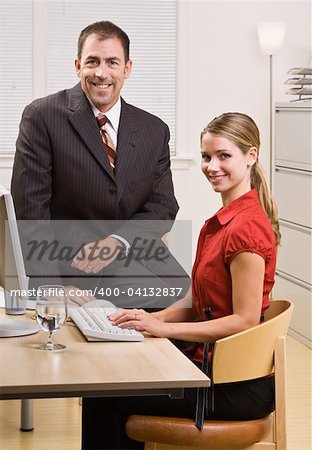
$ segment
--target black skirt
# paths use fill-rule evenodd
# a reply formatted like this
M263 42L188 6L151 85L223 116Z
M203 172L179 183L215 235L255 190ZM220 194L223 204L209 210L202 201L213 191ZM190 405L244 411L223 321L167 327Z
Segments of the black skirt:
M195 420L195 415L197 399L197 389L184 389L184 399L172 399L165 395L121 397L87 398L83 399L82 436L82 450L134 450L144 449L144 444L128 438L125 432L125 424L128 416L132 414L166 416L191 418ZM255 380L214 385L214 409L205 414L205 419L220 420L251 420L264 417L274 410L274 376Z

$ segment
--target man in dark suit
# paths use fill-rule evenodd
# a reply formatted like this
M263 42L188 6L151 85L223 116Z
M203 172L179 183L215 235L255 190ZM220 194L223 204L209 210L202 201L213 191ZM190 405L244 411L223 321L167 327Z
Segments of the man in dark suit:
M84 287L92 285L117 286L125 293L110 298L114 303L125 306L151 306L151 297L144 303L140 293L139 303L129 300L129 287L177 287L172 280L183 280L183 287L188 284L187 275L159 240L171 227L178 210L178 205L174 196L169 154L169 128L159 118L126 103L119 95L124 83L131 73L132 62L129 58L129 38L120 28L109 22L97 22L87 27L81 32L78 43L78 53L75 65L80 82L74 87L35 101L25 108L20 125L20 131L17 141L11 188L18 220L34 221L32 225L27 224L27 240L24 246L30 274L33 278L41 281L51 277L54 282L61 279L63 285L72 284ZM100 132L97 118L99 114L105 115L105 131ZM144 257L152 242L158 257ZM108 133L113 157L107 155L107 145L103 133ZM85 296L71 294L72 301L80 304L86 300ZM29 228L37 239L29 248ZM59 257L51 257L51 247ZM44 252L42 242L47 242Z

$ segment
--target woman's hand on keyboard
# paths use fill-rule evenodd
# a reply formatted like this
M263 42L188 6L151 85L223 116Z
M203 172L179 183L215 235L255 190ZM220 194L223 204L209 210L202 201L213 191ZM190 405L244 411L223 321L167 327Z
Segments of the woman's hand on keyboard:
M166 337L166 328L169 325L161 321L151 314L146 312L142 309L135 309L129 310L123 309L119 309L108 317L112 322L113 325L117 325L122 328L127 328L134 329L141 332L146 331L154 336L161 337Z

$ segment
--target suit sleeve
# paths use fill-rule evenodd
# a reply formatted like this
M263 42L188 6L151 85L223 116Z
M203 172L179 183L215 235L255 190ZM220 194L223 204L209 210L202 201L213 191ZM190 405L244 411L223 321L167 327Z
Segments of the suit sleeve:
M160 129L162 132L163 140L153 179L152 188L149 195L144 203L129 220L125 221L123 225L115 233L126 239L130 245L127 258L130 260L138 257L144 260L144 266L148 267L151 273L156 277L161 277L165 275L170 282L185 284L188 289L189 281L189 277L161 239L172 228L174 220L179 209L178 204L175 198L170 163L169 140L170 136L168 126L162 123ZM136 273L139 279L141 273Z
M162 146L154 173L152 188L145 202L125 224L115 233L120 235L128 241L131 245L139 235L142 242L144 238L150 242L151 239L159 239L170 231L179 208L178 204L175 198L171 171L170 166L170 158L169 143L170 135L168 126L162 123L164 127Z
M60 283L59 270L57 261L51 261L48 255L49 252L44 252L39 258L43 244L54 242L54 234L50 224L50 203L52 192L52 161L50 141L48 134L38 108L33 103L25 108L20 125L20 129L16 144L16 150L11 183L11 192L13 197L27 274L31 279L31 288L45 283L54 284ZM38 251L34 252L35 247Z
M171 171L170 166L170 160L169 143L170 135L168 126L165 125L164 141L158 162L153 182L153 188L145 204L133 217L134 220L143 218L159 220L167 220L169 221L174 220L179 209L178 204L175 198Z
M16 150L13 168L11 186L11 190L15 205L16 215L19 220L32 220L36 219L45 220L50 220L50 201L52 193L52 161L50 139L39 111L33 103L25 108L20 125L20 129L16 144Z

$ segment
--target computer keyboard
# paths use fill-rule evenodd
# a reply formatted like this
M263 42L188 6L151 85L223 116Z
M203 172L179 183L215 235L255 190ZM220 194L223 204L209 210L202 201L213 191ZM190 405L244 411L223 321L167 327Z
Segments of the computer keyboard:
M89 307L86 308L81 307L77 308L70 308L69 315L73 321L89 341L142 341L144 338L143 334L133 329L124 329L113 325L107 316L115 311L115 308Z

